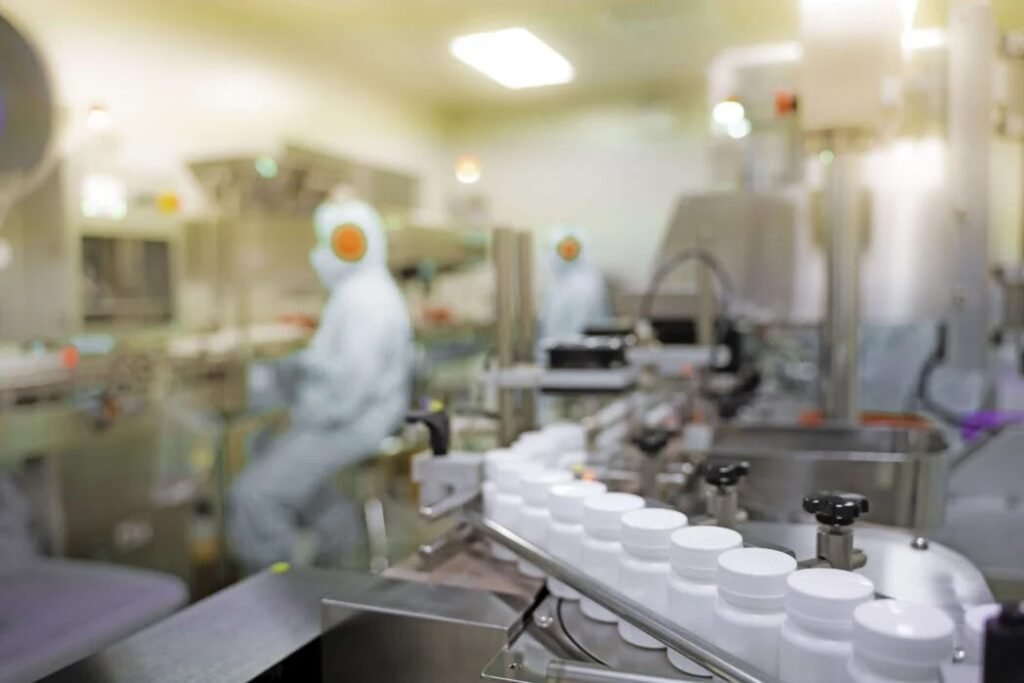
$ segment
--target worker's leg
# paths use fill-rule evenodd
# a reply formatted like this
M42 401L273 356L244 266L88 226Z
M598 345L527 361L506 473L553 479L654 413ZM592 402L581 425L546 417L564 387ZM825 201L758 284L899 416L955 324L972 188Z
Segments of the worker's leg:
M344 497L339 489L337 482L333 476L318 489L307 515L308 523L315 535L317 547L314 562L316 566L338 568L346 560L352 558L355 552L366 541L365 524L358 504Z
M278 561L290 561L298 537L300 521L306 516L324 482L329 482L344 462L344 453L331 433L294 429L279 436L260 457L255 458L239 476L232 486L229 504L229 532L233 549L246 572L256 572Z

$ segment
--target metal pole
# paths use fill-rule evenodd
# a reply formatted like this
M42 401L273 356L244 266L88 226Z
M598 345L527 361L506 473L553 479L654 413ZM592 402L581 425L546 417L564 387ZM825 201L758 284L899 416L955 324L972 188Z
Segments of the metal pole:
M628 598L616 590L612 590L579 569L554 558L546 552L515 534L474 512L466 512L468 519L488 537L513 550L518 556L535 565L548 575L564 582L649 635L730 683L779 683L775 677L739 661L717 646L690 633L660 614Z
M536 331L536 311L534 302L533 255L532 234L527 231L519 231L517 235L517 323L515 327L519 332L517 362L533 362ZM536 412L533 390L525 390L522 396L523 401L520 412L523 429L533 429L535 424Z
M495 344L499 371L513 366L515 359L516 285L515 272L518 255L517 237L513 230L506 228L496 228L493 232L493 254L495 273ZM511 390L502 388L498 392L499 436L502 445L509 445L515 437L516 432L514 402Z
M987 0L958 0L950 5L949 36L949 104L948 129L950 157L950 196L952 201L954 227L951 304L949 319L949 364L960 369L988 372L990 322L989 303L989 181L992 99L993 58L995 53L995 29L991 5Z
M822 340L823 400L826 419L855 424L859 419L857 346L859 297L859 272L861 249L861 234L859 164L855 153L849 150L842 139L833 139L833 158L827 169L824 212L827 240L827 305L825 331Z

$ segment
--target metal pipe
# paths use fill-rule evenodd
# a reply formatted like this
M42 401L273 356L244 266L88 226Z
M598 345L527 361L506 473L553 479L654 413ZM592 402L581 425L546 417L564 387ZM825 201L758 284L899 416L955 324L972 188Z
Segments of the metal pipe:
M550 662L546 670L545 683L679 683L679 678L667 678L659 676L633 673L624 673L601 666L555 659Z
M467 512L468 520L488 537L512 550L520 557L540 568L547 575L562 581L636 627L730 683L779 683L776 678L739 661L715 645L692 634L660 614L628 598L616 590L612 590L579 569L554 558L549 554L528 541L474 512Z
M834 138L834 156L827 170L825 206L825 220L827 239L827 301L825 333L823 337L822 352L823 407L826 418L853 424L859 420L857 348L859 293L859 273L861 250L860 189L858 160L854 152L844 148L847 140Z
M534 300L533 253L532 234L526 230L517 232L517 269L516 273L517 285L517 321L516 328L519 332L517 362L533 363L536 334L536 322L537 318ZM536 409L533 391L525 391L522 396L523 404L520 411L522 421L520 428L527 430L535 428Z
M493 232L493 254L495 273L495 345L499 370L511 367L515 360L516 286L515 271L518 253L516 233L511 229L505 228L495 228ZM509 389L498 389L499 438L502 444L507 446L514 440L516 433L514 397Z

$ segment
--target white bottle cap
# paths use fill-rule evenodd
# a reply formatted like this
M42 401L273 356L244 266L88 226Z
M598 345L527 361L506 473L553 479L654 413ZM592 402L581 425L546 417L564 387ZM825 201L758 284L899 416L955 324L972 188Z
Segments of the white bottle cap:
M567 471L545 469L526 473L521 476L522 486L521 491L525 504L534 507L547 509L548 490L554 485L572 481L573 475Z
M659 508L646 508L631 511L624 514L621 520L621 540L625 551L635 556L654 559L663 557L668 558L671 534L687 525L687 515L675 510Z
M529 473L544 470L543 464L534 461L515 458L498 466L498 476L497 481L500 492L513 495L520 495L522 490L522 477Z
M843 629L852 627L853 613L858 606L874 598L874 586L871 580L853 572L830 568L811 568L792 573L787 578L786 612L809 628L834 628Z
M561 452L572 451L580 451L584 449L585 445L585 432L583 426L577 423L567 422L559 422L545 426L542 431L542 434L547 437L555 448Z
M854 612L853 648L856 654L883 664L902 666L938 667L942 662L951 659L953 653L955 625L948 615L939 608L893 600L876 600L860 605Z
M797 563L792 557L779 551L761 548L740 548L725 552L719 556L717 578L719 595L731 603L741 606L767 608L780 608L784 606L786 591L786 577L796 569Z
M517 458L521 458L525 456L517 454L510 449L493 449L485 453L484 458L485 479L490 480L495 480L498 476L498 468L501 463Z
M718 565L718 558L722 553L742 547L742 536L734 530L715 526L693 526L677 530L670 536L670 560L674 571L682 576L707 580L714 580Z
M972 607L966 610L964 617L964 649L968 663L981 664L983 660L984 635L988 620L1000 614L1001 608L1000 604L986 604Z
M570 483L558 484L550 488L548 494L548 505L552 518L569 523L582 523L584 508L584 500L589 497L605 493L607 489L606 485L600 482L592 481L575 481Z
M622 493L605 493L585 498L584 503L583 523L586 533L598 537L613 539L619 538L622 516L627 512L643 508L645 503L641 497L632 494Z
M554 446L548 436L539 431L532 431L521 434L511 447L513 451L520 452L535 457L545 456L554 450Z

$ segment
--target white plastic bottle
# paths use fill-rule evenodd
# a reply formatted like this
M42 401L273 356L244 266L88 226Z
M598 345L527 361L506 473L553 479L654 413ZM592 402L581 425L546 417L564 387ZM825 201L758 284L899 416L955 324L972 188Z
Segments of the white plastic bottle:
M851 655L852 647L853 613L858 606L874 599L874 585L868 578L852 572L829 568L811 568L791 573L787 579L786 618L780 633L779 666L779 678L787 683L817 683L828 680L845 667Z
M498 467L498 493L495 499L493 521L514 533L521 535L521 528L520 523L523 504L521 493L523 475L543 470L543 465L530 459L516 458L502 463ZM513 561L518 559L517 555L502 546L503 553L495 555L496 559L504 561Z
M668 594L668 616L682 627L701 638L712 642L717 595L716 576L719 556L725 552L742 547L742 537L738 532L723 527L711 526L693 526L675 531L670 538L670 564L673 572L669 575ZM669 650L668 659L678 669L688 674L707 675L704 669L679 653Z
M582 543L583 567L592 577L613 589L618 589L619 566L623 550L621 543L621 518L627 512L643 508L645 503L639 496L623 493L605 493L585 499L583 517L584 535ZM590 599L583 597L581 601L581 610L585 616L603 623L615 623L619 620L614 614Z
M876 600L861 605L854 611L853 653L848 665L849 683L940 683L940 666L951 659L953 654L955 625L948 615L939 608L893 600Z
M796 561L784 552L761 548L739 548L719 555L717 576L718 594L715 606L714 643L770 675L778 675L778 662L779 635L785 616L786 578L796 569Z
M547 531L549 518L548 501L548 491L554 485L570 482L573 478L571 472L548 469L525 473L521 478L523 505L520 521L521 537L542 549L547 550ZM542 578L545 574L534 565L520 558L517 566L520 572L532 578Z
M621 541L624 552L620 561L618 587L623 594L651 610L667 615L668 584L671 571L669 560L671 534L687 525L687 516L675 510L656 508L648 508L628 512L621 517ZM660 649L665 645L648 635L632 624L621 620L618 624L619 635L627 642L635 646L647 649Z
M555 485L549 489L548 498L549 517L548 528L548 550L556 558L578 569L582 566L583 518L584 502L586 498L605 493L607 488L603 483L592 481L576 481L571 483ZM549 577L547 583L549 591L558 598L569 600L579 600L580 594L562 581Z
M525 460L529 459L523 454L519 454L509 449L493 449L484 454L484 481L481 487L484 517L494 520L499 492L498 480L499 476L498 469L501 464L515 460ZM491 555L500 561L512 561L516 559L515 553L496 542L490 541Z

